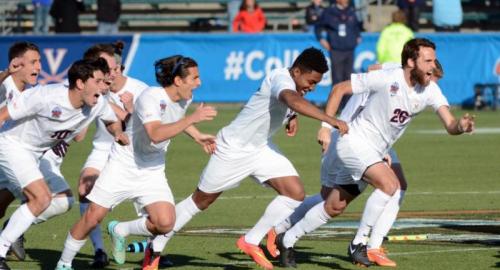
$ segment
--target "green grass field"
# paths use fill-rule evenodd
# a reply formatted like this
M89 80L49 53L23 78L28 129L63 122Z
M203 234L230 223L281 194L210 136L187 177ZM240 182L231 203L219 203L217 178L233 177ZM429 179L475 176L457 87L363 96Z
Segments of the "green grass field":
M486 241L471 240L466 242L446 241L397 241L384 244L389 250L389 256L398 262L398 269L487 269L500 268L500 241L487 241L489 235L500 235L500 112L477 112L477 134L453 137L433 131L444 131L438 118L429 110L417 117L395 146L404 168L410 186L398 219L403 221L411 217L415 225L430 219L477 220L477 224L449 224L442 221L435 227L414 227L392 229L391 235L421 234L430 233L447 236L460 235L474 235L485 236ZM264 188L247 179L237 188L224 193L209 209L195 217L169 244L165 251L176 264L175 269L258 269L249 257L237 251L235 243L241 233L248 229L255 223L275 194L271 189ZM318 233L306 237L297 244L297 261L299 269L357 269L349 261L346 255L347 246L355 231L341 224L358 221L371 188L349 207L345 214L332 220L329 225ZM26 262L18 262L13 259L8 264L14 269L54 269L68 231L79 217L78 204L66 215L32 227L26 234L26 247L28 255ZM287 138L282 131L273 139L296 167L304 183L307 194L313 194L319 191L320 148L315 139L319 122L300 117L299 133L295 138ZM199 176L208 159L201 149L185 135L181 135L173 140L167 155L167 177L177 201L182 200L193 191L197 184ZM84 143L73 144L63 164L63 172L75 193L79 171L91 149L89 136ZM198 125L201 130L214 134L223 126L229 123L240 109L239 105L221 105L216 120ZM125 202L109 214L104 224L113 219L126 220L135 218L135 212L130 203ZM75 269L87 269L94 253L89 240L74 261ZM126 264L118 266L112 262L108 269L139 269L143 254L129 254ZM110 245L109 237L104 234L108 250ZM455 110L455 115L461 115L463 111ZM14 210L11 206L8 215Z

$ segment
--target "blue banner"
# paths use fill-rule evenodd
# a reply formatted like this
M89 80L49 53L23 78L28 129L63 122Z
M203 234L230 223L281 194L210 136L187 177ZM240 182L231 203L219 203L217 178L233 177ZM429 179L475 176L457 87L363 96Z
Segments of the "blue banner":
M180 54L194 58L198 62L202 84L195 92L195 101L214 102L245 102L259 86L266 73L276 67L289 67L302 50L311 46L320 47L313 35L304 33L284 34L248 34L156 34L113 36L22 36L0 37L0 48L3 53L0 57L0 68L7 67L7 49L14 41L25 40L31 41L39 45L42 51L42 60L43 70L40 81L44 83L61 80L72 61L79 59L87 48L95 43L125 41L126 45L124 57L127 74L151 85L156 85L153 65L156 60L176 54ZM478 83L498 83L500 75L500 33L460 34L439 34L418 35L430 39L437 44L437 55L444 68L445 74L439 84L451 104L460 104L474 96L473 86ZM368 66L376 62L375 50L378 34L372 33L362 35L362 43L357 47L354 67L356 72L365 71ZM324 102L331 88L330 74L325 74L323 80L314 92L308 94L309 99L316 102Z

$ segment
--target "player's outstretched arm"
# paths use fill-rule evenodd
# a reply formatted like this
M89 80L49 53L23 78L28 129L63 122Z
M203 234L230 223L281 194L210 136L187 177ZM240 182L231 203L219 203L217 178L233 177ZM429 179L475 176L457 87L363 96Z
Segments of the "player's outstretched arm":
M192 125L185 129L185 133L189 135L192 138L199 144L201 145L204 151L208 154L212 154L215 152L216 146L216 140L215 142L216 137L214 135L202 133L193 125Z
M343 134L347 133L348 128L346 123L340 120L335 119L333 116L328 116L315 106L302 97L297 91L291 90L282 90L279 95L280 100L286 104L290 108L294 111L300 114L322 121L327 123L339 129L340 133Z
M457 120L451 113L448 106L442 106L436 111L443 124L445 128L450 135L459 135L465 133L472 133L475 128L474 116L472 116L467 113L459 119Z
M176 122L167 124L163 124L159 121L154 121L146 123L144 125L146 132L153 143L159 143L169 139L184 131L185 129L194 124L199 122L212 120L217 114L217 111L213 107L200 104L193 114L187 116Z

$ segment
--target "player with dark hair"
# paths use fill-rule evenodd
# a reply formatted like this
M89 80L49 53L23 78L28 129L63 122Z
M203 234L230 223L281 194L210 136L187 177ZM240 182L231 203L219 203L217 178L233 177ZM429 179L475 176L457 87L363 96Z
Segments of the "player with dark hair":
M72 262L77 253L86 242L86 237L93 228L99 224L109 211L123 201L129 199L133 200L141 218L126 222L111 221L108 225L108 231L112 240L114 261L122 265L125 261L126 236L133 235L153 236L170 232L175 221L175 211L173 197L165 175L165 154L171 138L184 131L201 145L208 154L214 151L214 136L202 133L193 125L202 121L212 120L216 115L215 108L201 104L192 115L184 116L192 99L193 90L201 84L197 65L193 60L182 56L173 56L158 61L155 65L156 78L163 87L149 87L137 98L134 110L126 128L126 132L132 144L124 146L114 143L108 160L87 198L91 203L81 218L71 229L65 242L64 249L56 269L71 269ZM192 62L196 64L189 67L185 64ZM145 265L150 263L146 260Z
M146 259L150 256L156 259L174 233L178 231L198 213L207 208L225 191L238 186L243 179L250 176L263 185L271 186L279 195L268 206L263 215L254 227L237 241L238 248L250 256L260 266L266 269L272 269L273 265L267 259L258 244L272 226L290 215L304 198L305 194L302 183L294 167L271 140L273 135L286 123L287 136L294 136L297 131L297 113L326 122L339 128L343 135L347 130L346 124L326 115L304 98L305 94L313 90L328 69L326 60L321 50L310 48L303 51L294 62L291 68L281 68L273 70L264 78L260 88L253 95L238 115L231 123L220 130L216 138L217 147L202 174L198 185L193 194L176 205L177 218L173 230L169 234L157 236L150 246Z
M89 48L84 54L84 59L96 59L101 58L105 59L109 66L111 71L106 81L109 85L109 89L104 96L111 105L117 116L125 125L133 112L134 108L134 102L144 89L148 87L146 84L136 79L123 75L122 60L121 54L124 46L123 42L118 42L113 44L96 44ZM80 173L78 190L79 194L80 212L83 216L90 203L86 197L90 192L96 180L106 164L110 154L113 142L113 138L101 121L96 121L96 130L92 142L93 148L86 161ZM109 264L107 255L105 251L100 225L98 225L88 234L91 240L94 248L94 257L90 267L94 268L103 268Z

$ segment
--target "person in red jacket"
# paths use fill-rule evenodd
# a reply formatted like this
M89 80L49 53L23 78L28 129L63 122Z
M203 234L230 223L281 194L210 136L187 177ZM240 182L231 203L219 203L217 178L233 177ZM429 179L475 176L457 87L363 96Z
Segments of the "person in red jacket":
M233 32L237 32L252 33L262 32L264 28L266 23L266 19L263 10L259 6L255 0L243 0L240 6L239 12L234 19L232 23L233 28Z

